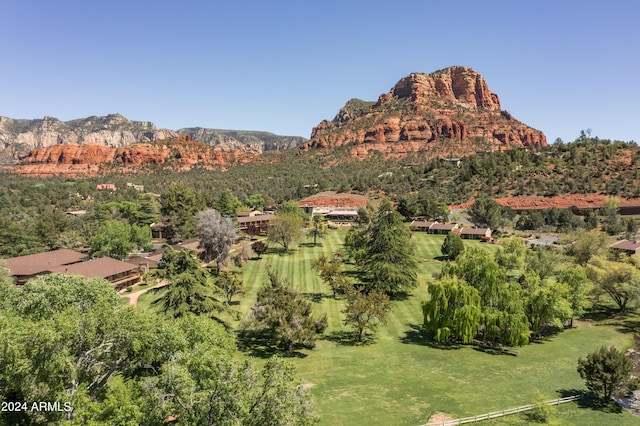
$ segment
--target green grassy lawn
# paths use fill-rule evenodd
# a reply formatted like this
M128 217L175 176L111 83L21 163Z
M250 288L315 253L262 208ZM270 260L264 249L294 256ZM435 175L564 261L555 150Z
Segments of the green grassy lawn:
M614 325L581 327L568 330L543 342L501 352L484 351L476 347L434 348L419 331L422 321L421 303L427 298L427 281L431 279L432 273L440 270L440 250L444 237L415 232L416 254L419 260L419 285L407 299L393 301L393 312L372 343L364 346L355 346L344 340L346 328L342 323L344 301L332 299L332 293L311 268L311 261L323 253L330 256L343 250L344 230L333 230L321 242L322 246L314 247L302 244L286 255L275 249L243 266L242 273L247 292L235 307L246 317L261 285L267 281L267 267L271 267L290 280L292 286L313 300L316 315L327 314L329 326L314 350L302 350L290 360L296 365L299 377L306 382L315 398L322 425L423 425L433 412L444 412L455 419L519 406L586 390L576 370L577 359L603 344L625 348L631 346L631 335L620 332ZM640 420L626 413L611 414L580 407L574 402L554 409L551 419L556 424L595 425L624 424L640 424ZM516 415L485 424L527 424L523 417ZM474 244L494 250L496 245L465 241L465 245ZM148 307L148 297L158 297L145 294L138 303Z

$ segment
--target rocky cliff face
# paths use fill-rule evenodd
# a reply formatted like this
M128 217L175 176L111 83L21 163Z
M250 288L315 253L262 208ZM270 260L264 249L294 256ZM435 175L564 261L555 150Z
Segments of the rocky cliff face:
M350 100L332 121L325 120L312 130L311 140L303 145L300 149L327 148L348 144L352 146L351 153L355 156L365 156L371 148L393 156L400 156L415 152L423 152L427 157L444 156L462 156L482 151L530 146L546 146L547 142L544 134L516 120L506 111L502 110L498 96L490 90L484 78L474 70L464 67L451 67L429 74L413 73L402 79L387 93L381 95L376 103L367 104L362 101Z
M279 150L295 148L308 140L304 138L295 136L282 136L267 132L209 129L196 127L180 129L175 132L179 135L188 135L194 140L202 141L210 145L219 147L226 151L235 150L239 149L258 154L267 151Z
M187 170L195 166L210 169L221 169L234 164L252 161L253 155L247 153L243 150L223 150L192 139L188 136L179 136L169 140L138 143L118 148L92 144L79 145L75 144L63 144L32 150L20 164L12 167L12 171L19 174L45 176L53 175L86 176L102 173L127 172L137 172L144 171L145 166L158 165L177 171Z
M31 150L65 144L86 145L99 145L116 148L128 146L135 143L168 140L180 135L189 137L193 140L199 140L226 151L242 150L251 154L260 153L264 151L285 149L297 146L307 140L299 137L280 136L265 132L256 132L206 129L202 128L182 129L176 131L165 129L157 129L152 122L132 121L118 114L113 114L103 117L92 117L64 122L58 119L50 117L34 120L23 120L0 117L0 164L12 164L27 156Z

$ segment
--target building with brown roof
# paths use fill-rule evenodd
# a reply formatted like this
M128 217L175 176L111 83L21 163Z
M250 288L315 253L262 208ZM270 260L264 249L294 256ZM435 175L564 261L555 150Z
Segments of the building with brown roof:
M267 229L271 220L274 218L274 215L254 215L256 216L242 217L238 217L237 222L240 230L245 231L250 228L254 228L258 231L257 233L265 232Z
M447 234L451 232L458 231L460 227L456 224L452 223L434 223L429 229L429 233L436 234Z
M53 251L5 259L6 264L10 275L16 278L18 284L23 284L29 279L39 275L50 273L52 269L62 265L68 265L80 262L85 258L84 254L68 249L60 249Z
M103 278L108 280L115 286L116 290L120 290L126 287L139 283L141 278L139 266L126 262L107 257L103 257L83 262L60 266L52 268L50 272L73 275L80 275L87 278Z
M410 225L410 229L414 231L417 231L428 232L431 228L436 222L431 221L413 220Z
M621 240L615 243L611 247L614 249L623 251L630 255L640 255L640 241L631 241L624 239L626 240Z
M460 230L460 234L461 238L470 239L475 239L490 240L491 238L492 232L490 228L477 228L465 227Z

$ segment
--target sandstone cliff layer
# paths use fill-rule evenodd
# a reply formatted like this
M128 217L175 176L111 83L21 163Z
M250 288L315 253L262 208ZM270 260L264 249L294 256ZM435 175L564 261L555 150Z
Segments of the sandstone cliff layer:
M195 166L210 169L222 169L228 166L253 160L253 156L242 150L227 151L193 140L188 136L179 136L172 139L154 142L138 143L118 148L92 144L63 144L32 150L20 164L13 167L12 171L19 174L45 176L55 175L82 176L94 175L100 172L143 172L146 166L161 165L165 168L177 171L187 170Z
M423 152L427 156L462 156L482 151L531 146L546 146L547 142L544 134L514 119L508 112L501 109L499 97L489 89L485 79L473 69L457 66L444 69L431 74L413 73L399 81L388 93L382 94L374 104L351 99L332 121L325 120L313 129L310 141L303 145L300 149L325 148L352 144L351 153L356 156L366 155L372 149L391 155L399 156L414 152Z
M295 147L306 141L305 137L281 136L266 132L223 130L200 128L186 128L177 130L159 129L151 122L129 120L118 113L103 117L92 117L64 122L56 118L50 117L33 120L25 120L0 117L0 164L12 164L25 158L31 150L66 144L85 145L99 145L116 148L128 146L135 143L172 139L178 136L188 136L192 139L201 141L225 151L243 150L251 154L255 154L271 150L280 150Z

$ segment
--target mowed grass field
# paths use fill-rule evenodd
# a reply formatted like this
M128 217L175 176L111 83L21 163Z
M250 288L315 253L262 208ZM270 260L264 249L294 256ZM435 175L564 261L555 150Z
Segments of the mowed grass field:
M419 233L413 233L419 265L419 285L406 300L393 301L393 312L370 345L356 346L343 338L350 329L342 324L344 301L332 299L332 293L311 268L311 262L321 254L329 256L343 251L344 230L332 230L321 242L321 246L299 245L288 254L283 254L275 247L258 260L250 260L241 270L247 293L240 298L236 309L247 315L259 289L267 280L267 268L271 267L289 280L292 286L313 301L315 315L327 314L330 325L313 350L304 350L289 359L296 365L299 377L306 383L315 398L322 425L420 425L426 423L431 413L442 412L456 418L486 413L559 397L585 390L584 383L576 371L577 359L604 344L625 348L631 345L633 337L610 326L583 326L568 330L543 342L501 352L484 351L474 347L455 347L444 349L432 347L420 331L422 320L421 303L428 298L427 285L434 271L440 271L440 250L444 237ZM551 416L551 424L600 425L625 425L640 424L640 419L625 413L605 413L571 403L555 409ZM527 423L523 417L516 415L484 423L506 425ZM472 241L464 241L491 250L497 249L494 245Z

